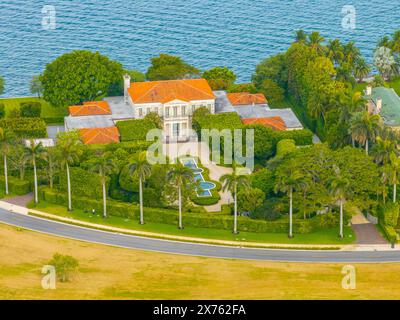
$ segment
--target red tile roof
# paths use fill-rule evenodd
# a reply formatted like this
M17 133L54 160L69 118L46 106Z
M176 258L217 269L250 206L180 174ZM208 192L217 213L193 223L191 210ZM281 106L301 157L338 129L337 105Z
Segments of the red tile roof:
M268 103L266 98L265 98L264 94L261 93L257 94L253 94L246 92L242 92L240 93L228 93L227 96L232 105L236 106L239 105L245 105L262 104L266 104Z
M91 102L86 102L85 101L83 105L71 106L69 107L69 111L71 116L79 116L100 115L107 115L111 114L111 111L108 102L104 101L93 101Z
M200 100L212 100L216 98L211 88L205 79L189 79L187 80L172 80L164 81L142 82L134 82L128 90L132 100L135 103L166 103L175 100L181 100L186 102Z
M281 117L270 117L268 118L256 118L242 119L243 124L247 125L254 124L259 124L268 127L272 128L274 130L279 131L283 131L287 129L285 123Z
M79 129L79 132L82 139L85 144L101 144L118 143L119 141L119 132L117 128L118 127L106 127L102 128L91 128Z

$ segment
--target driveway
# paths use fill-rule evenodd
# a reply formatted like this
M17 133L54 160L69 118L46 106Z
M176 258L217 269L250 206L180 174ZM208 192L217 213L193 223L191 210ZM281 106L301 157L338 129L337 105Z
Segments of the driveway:
M360 245L376 245L389 244L378 231L374 225L367 220L361 212L358 212L352 219L351 224L354 231L356 235L356 243Z

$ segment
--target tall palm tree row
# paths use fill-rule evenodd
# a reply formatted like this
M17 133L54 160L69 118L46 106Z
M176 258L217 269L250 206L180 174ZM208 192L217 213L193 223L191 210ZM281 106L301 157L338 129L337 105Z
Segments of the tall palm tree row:
M167 178L169 182L173 185L177 187L178 193L178 199L179 215L178 228L183 230L182 213L182 189L186 187L190 187L194 182L194 175L193 171L189 168L185 166L180 162L172 165L171 170L167 174Z
M78 161L80 156L82 153L81 145L82 143L79 138L76 132L67 132L65 133L59 134L57 143L58 159L61 168L65 168L67 176L68 201L68 210L72 212L72 199L71 190L70 169L70 165Z
M334 170L335 174L330 180L329 184L329 188L330 192L334 199L338 201L340 206L340 230L339 234L340 238L344 238L343 228L344 212L344 204L348 195L350 187L350 181L345 177L341 173L340 169L336 166L334 166Z
M38 197L38 188L37 169L36 162L38 158L39 158L43 155L44 151L43 147L41 142L37 143L32 139L27 142L27 143L25 147L26 156L28 160L32 161L33 168L34 172L34 201L36 205L39 202Z
M7 195L9 194L8 175L8 156L10 152L10 148L11 142L12 144L11 138L8 132L2 128L0 128L0 151L3 157L4 167L5 188L5 194Z
M128 168L130 176L138 178L139 182L139 191L140 213L140 224L144 224L143 203L143 184L146 180L151 174L151 166L147 160L147 152L141 152L135 160L128 165Z
M103 217L107 219L107 193L106 186L107 176L112 173L116 171L117 166L112 158L112 154L110 152L106 152L92 159L89 170L92 172L95 172L99 174L101 178L102 189L103 199Z
M306 183L304 179L304 175L302 173L290 166L284 169L283 172L278 173L277 181L275 187L275 193L282 192L286 193L289 197L289 238L293 238L293 192L298 189L302 189L303 184Z
M233 233L238 234L238 221L237 198L237 193L240 188L246 188L250 187L249 179L247 175L242 175L238 174L237 170L236 165L233 165L233 172L230 174L226 174L220 177L220 181L223 185L223 191L230 191L234 198L234 226Z

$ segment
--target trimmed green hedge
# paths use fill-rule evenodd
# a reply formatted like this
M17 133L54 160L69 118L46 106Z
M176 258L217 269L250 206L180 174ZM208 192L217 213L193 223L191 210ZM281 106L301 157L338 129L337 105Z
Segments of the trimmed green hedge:
M26 180L21 180L17 178L12 176L8 176L8 179L9 191L14 194L19 195L24 195L30 193L33 189L33 185L30 181ZM0 189L4 190L5 188L5 179L4 175L0 175Z
M395 229L393 227L389 226L381 225L386 237L390 243L396 243L397 241L397 233Z
M313 134L310 130L306 129L301 129L303 130L294 130L278 131L274 131L273 135L275 140L275 143L277 143L281 140L285 139L289 139L294 140L296 145L298 146L311 145L313 144Z
M87 197L95 199L102 199L103 195L102 190L101 178L100 175L90 172L78 167L71 167L70 169L71 191L73 195ZM64 170L60 176L60 180L59 189L64 192L67 192L67 178L66 173ZM109 179L107 176L106 187L108 191L109 183Z
M40 102L34 101L27 101L25 102L21 102L20 104L20 108L21 116L24 117L33 118L37 118L41 116L41 112L42 106Z
M230 130L237 129L242 129L243 125L239 116L236 112L228 112L230 113L213 114L209 114L198 116L193 117L193 128L200 134L200 129L215 129L219 130L230 129Z
M398 225L399 213L399 207L398 203L388 202L384 205L382 205L378 206L378 215L381 225L392 227L396 227Z
M25 118L22 117L18 118L5 118L0 120L0 127L13 131L18 137L25 138L43 138L47 137L47 131L46 124L43 119L39 118Z
M185 226L192 227L231 230L233 227L233 216L224 214L202 213L183 213L183 222ZM288 232L288 216L275 221L271 221L257 220L246 217L238 217L239 230L258 233L284 233ZM339 223L337 215L331 214L314 217L314 218L305 220L297 219L293 221L294 232L304 234L326 228L331 228ZM177 210L164 209L158 208L146 208L144 210L145 220L149 222L176 225L178 222L178 214ZM139 219L139 209L137 204L132 204L109 200L107 201L108 215L134 219ZM84 210L90 211L94 209L98 212L102 212L102 201L81 197L72 197L73 207ZM67 205L67 195L48 188L41 188L39 193L41 198L48 202L63 205ZM228 212L228 206L223 209Z
M137 120L118 121L117 126L119 130L121 139L122 142L127 141L146 140L146 136L149 131L156 128L155 124L151 120L147 119L135 119Z

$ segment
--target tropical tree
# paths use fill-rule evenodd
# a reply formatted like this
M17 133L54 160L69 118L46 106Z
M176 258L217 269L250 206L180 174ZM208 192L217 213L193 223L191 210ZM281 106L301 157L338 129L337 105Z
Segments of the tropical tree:
M305 42L307 39L307 35L305 31L301 29L299 30L297 30L295 36L295 42Z
M374 64L377 69L381 75L384 79L390 79L391 75L395 73L396 73L397 64L393 55L391 49L390 49L386 47L380 47L375 51L374 56Z
M151 174L151 166L147 160L147 152L143 152L139 153L137 157L133 162L128 165L129 174L131 177L138 178L139 182L139 189L140 209L140 224L144 224L143 207L143 184L146 180Z
M200 73L195 67L188 64L179 57L166 54L160 54L160 56L151 59L151 65L148 69L146 75L147 79L152 81L159 80L172 80L188 78L194 78L199 77Z
M107 197L107 192L106 188L107 176L117 170L117 166L116 166L112 157L112 153L106 152L105 154L98 155L89 161L89 171L98 173L101 178L102 189L103 195L103 217L107 219L107 203L106 205Z
M67 176L68 202L68 210L72 212L71 180L70 182L70 165L78 161L81 154L83 153L81 148L82 142L80 141L78 133L75 131L70 131L68 132L63 132L58 134L57 139L57 143L58 159L61 168L65 168Z
M379 131L382 126L382 120L379 115L372 115L367 111L362 112L356 112L351 120L350 131L353 139L358 142L362 145L365 145L365 149L367 156L369 153L369 143L374 141Z
M46 174L49 180L49 185L52 190L54 183L54 176L55 176L58 165L57 152L56 148L52 147L48 147L50 148L46 148L42 156L42 159L46 162L47 166L46 170Z
M398 156L393 152L392 152L390 156L390 179L391 183L393 186L393 203L397 203L397 186L399 182L400 164L400 160Z
M340 210L340 229L339 236L343 239L343 209L350 187L350 180L343 176L339 168L340 167L335 166L334 169L335 175L330 179L329 184L329 190L334 200L339 202Z
M294 166L294 162L289 164L293 166L286 166L282 168L276 172L277 176L275 187L275 193L282 192L286 193L289 197L289 238L293 238L293 194L296 189L300 188L304 181L304 175L298 170Z
M77 50L62 55L52 62L48 64L39 79L43 86L43 97L53 105L58 107L62 107L81 103L85 101L92 101L98 97L110 93L110 88L115 87L119 89L122 78L124 72L122 66L119 62L113 61L97 52L93 52L82 50Z
M335 39L333 40L329 40L327 46L327 51L328 49L327 55L334 63L338 64L344 58L343 47L339 39Z
M180 162L176 164L172 166L170 170L167 174L167 180L173 185L177 187L178 193L179 218L179 229L183 229L182 218L182 188L189 187L194 183L194 175L193 171L189 168L185 166Z
M27 155L25 151L25 147L21 144L16 144L15 146L11 148L10 158L11 162L11 166L13 170L18 170L19 172L19 179L23 181L25 177L25 173L26 165L28 161Z
M203 74L203 78L207 80L213 90L226 90L232 85L233 85L236 80L236 76L234 72L228 68L226 67L215 67L204 72Z
M359 82L362 82L364 78L368 76L371 70L370 66L367 64L364 58L358 58L355 62L354 70L354 74L356 78L357 78Z
M33 76L30 83L30 91L32 94L36 94L39 99L43 93L43 86L40 80L40 76Z
M25 147L25 150L28 161L32 161L33 168L34 172L34 201L36 205L38 202L38 188L37 175L37 171L36 160L41 157L44 151L43 147L41 142L37 143L32 139L27 142L27 143Z
M372 155L373 156L376 163L385 165L389 163L390 162L392 153L394 153L396 149L396 142L393 140L389 138L383 138L379 136L376 138L376 142L373 147L371 151Z
M9 194L8 177L8 166L7 159L8 161L8 156L10 153L10 148L12 144L13 137L10 133L10 132L2 128L0 128L0 152L3 157L4 167L5 188L5 194L7 195Z
M5 86L5 82L4 78L0 76L0 95L4 93Z
M325 41L324 37L321 36L319 32L315 31L308 35L308 37L306 41L307 45L320 54L322 54L324 51L323 42Z
M233 233L236 234L238 233L237 220L238 216L237 205L237 198L238 190L243 187L244 188L249 188L250 186L249 177L245 175L241 175L237 173L237 169L235 164L233 167L233 172L230 174L226 174L220 177L220 181L223 185L223 191L227 191L226 190L230 191L234 198L234 228Z

